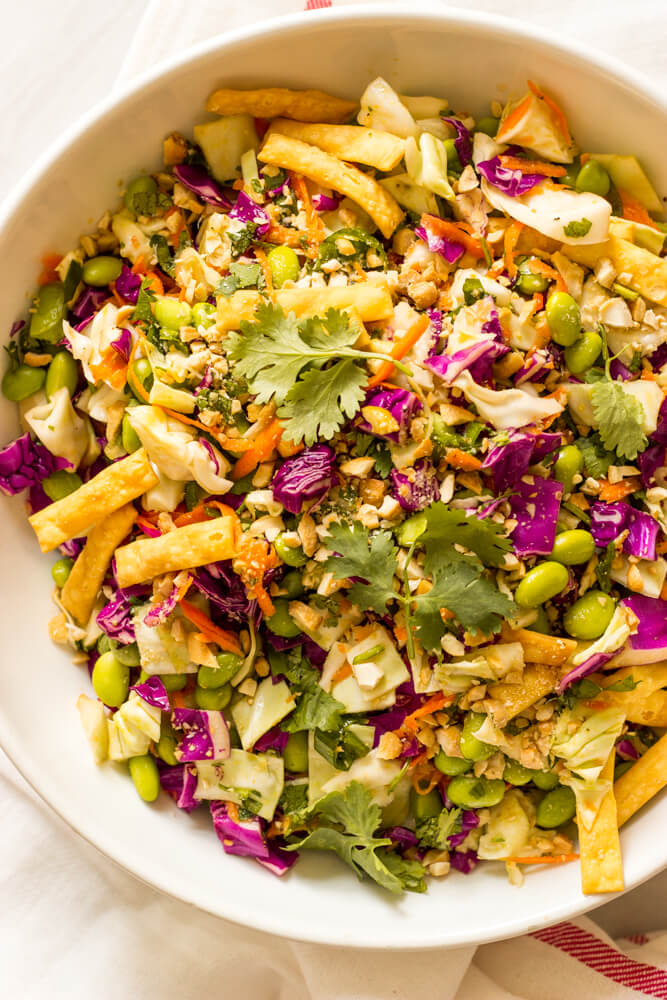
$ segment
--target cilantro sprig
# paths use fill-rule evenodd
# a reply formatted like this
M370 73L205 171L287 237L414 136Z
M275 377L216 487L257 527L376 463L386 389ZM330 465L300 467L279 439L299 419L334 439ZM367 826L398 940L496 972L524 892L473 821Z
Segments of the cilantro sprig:
M623 382L617 382L612 379L610 365L614 358L609 356L605 336L603 336L603 348L605 360L605 375L594 384L590 394L594 417L599 429L600 436L605 449L616 452L618 457L633 460L647 447L648 441L643 429L644 411L640 402L625 391ZM605 334L604 327L600 331Z

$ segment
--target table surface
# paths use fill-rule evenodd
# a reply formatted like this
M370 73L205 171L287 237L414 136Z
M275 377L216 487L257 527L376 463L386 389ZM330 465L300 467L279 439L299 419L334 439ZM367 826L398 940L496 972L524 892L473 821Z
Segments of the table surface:
M4 195L57 135L77 117L111 92L134 30L147 6L147 0L114 0L113 5L85 0L23 0L10 6L7 0L3 14L6 39L12 42L4 46L0 72L0 120L4 121L4 136L11 139L0 162L0 192ZM661 4L648 0L639 0L632 11L618 0L607 0L604 6L604 20L593 38L586 33L585 40L620 56L644 71L651 68L654 84L657 76L667 83L667 65L661 59L665 38L665 15L657 22L664 27L654 35L655 57L646 67L646 48L633 50L622 25L635 19L637 32L652 13L659 14ZM664 901L667 895L667 870L644 885L600 908L594 916L613 937L659 929L667 924ZM579 24L579 0L561 0L559 7L559 31L566 32ZM516 7L508 0L485 2L458 0L458 5L512 15ZM553 13L551 5L545 3L542 10L522 10L522 15L546 25ZM613 28L614 15L618 14L617 27Z

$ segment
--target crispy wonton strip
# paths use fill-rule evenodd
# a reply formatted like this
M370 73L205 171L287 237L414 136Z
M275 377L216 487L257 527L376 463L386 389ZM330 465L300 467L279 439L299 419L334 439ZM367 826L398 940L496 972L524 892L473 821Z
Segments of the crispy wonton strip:
M226 515L209 521L176 528L159 537L139 539L116 550L116 568L119 587L125 587L149 580L164 573L197 567L207 563L232 558L236 550L238 520L235 515Z
M645 666L626 667L606 676L599 682L605 689L605 699L615 706L621 707L625 711L627 720L636 724L667 728L667 692L660 689L667 686L667 663L663 662ZM631 691L610 691L608 686L619 684L628 678L632 678L637 686Z
M95 524L155 486L159 481L149 462L145 449L140 449L127 457L107 467L74 492L31 516L29 520L37 536L42 551L49 552L64 541L85 533Z
M586 829L585 824L578 819L582 891L585 894L622 891L624 887L623 871L618 830L620 824L617 818L617 805L614 792L614 787L610 787L602 800L601 805L590 829ZM615 750L613 750L600 775L600 780L613 781Z
M614 789L618 813L618 822L619 828L667 784L667 733L647 751L632 767L615 782Z
M592 269L600 258L607 257L611 260L617 273L630 275L629 284L644 297L660 305L667 306L667 259L658 257L650 251L635 245L627 240L611 234L607 242L583 246L563 245L562 252L571 259Z
M268 137L258 155L260 161L299 173L324 187L331 188L349 197L363 208L371 217L386 238L390 237L404 217L404 213L390 194L370 176L316 147L274 132Z
M93 526L90 531L84 548L78 557L62 590L61 599L63 605L79 625L85 626L94 608L96 597L101 587L115 551L130 531L138 513L132 504L127 504Z
M352 285L322 288L305 288L279 289L276 293L276 302L286 314L293 312L299 317L305 315L324 315L330 307L337 310L354 309L363 323L389 319L393 314L393 307L390 293L385 286L365 282ZM252 291L238 291L228 298L219 297L217 307L217 328L222 331L238 330L242 320L252 320L257 307L263 300L259 292Z
M562 666L577 649L577 644L574 640L547 635L526 629L511 630L504 625L502 635L506 642L519 642L522 646L526 662L540 664L546 666Z
M511 719L546 695L555 691L560 678L556 668L531 663L524 670L521 683L513 684L506 682L499 682L488 687L489 713L496 724L503 726Z
M344 100L317 90L296 91L284 88L265 88L253 90L238 90L227 88L221 88L210 95L205 110L221 115L229 115L246 113L258 118L269 119L279 117L294 119L303 122L343 122L350 118L357 107L357 103Z
M405 140L388 133L361 126L314 124L278 119L272 123L268 135L276 132L315 146L346 161L366 164L387 172L394 169L403 157L405 149Z

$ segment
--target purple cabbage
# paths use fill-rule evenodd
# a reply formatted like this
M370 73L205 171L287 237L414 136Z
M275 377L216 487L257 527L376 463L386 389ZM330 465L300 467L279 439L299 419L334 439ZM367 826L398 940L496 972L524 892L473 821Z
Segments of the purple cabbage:
M623 501L608 503L597 501L591 505L591 522L590 531L598 547L604 547L616 538L627 529L628 533L623 543L623 551L639 558L653 560L657 559L656 544L660 529L658 522L649 514L639 511Z
M476 169L492 186L511 197L518 197L526 193L540 183L546 179L540 174L525 173L517 169L512 169L502 166L498 155L491 159L477 163Z
M228 758L230 751L230 740L228 727L222 712L183 708L175 708L172 714L172 722L175 728L183 731L185 735L174 751L179 762L184 763L198 761L213 761Z
M446 239L433 233L422 225L417 225L414 230L416 235L427 244L429 250L440 255L449 263L455 263L463 256L465 249L463 245Z
M454 140L454 145L458 155L460 163L464 167L472 161L472 144L469 131L461 121L455 118L449 117L443 117L443 121L449 124L456 131L456 137Z
M599 652L589 657L562 677L557 687L557 692L561 693L574 683L584 678L603 666L608 662L618 653L619 649L609 652Z
M161 787L173 797L177 806L189 813L200 805L200 800L196 799L194 795L197 785L197 779L196 770L183 764L171 766L158 759L156 763L159 771Z
M481 340L472 346L461 350L450 356L445 354L428 356L424 363L427 368L443 379L446 383L451 384L467 368L476 381L482 381L493 362L508 352L509 348L493 340ZM475 364L482 361L486 362L483 368L475 368Z
M427 459L422 459L415 464L413 468L402 471L392 469L390 474L392 482L393 494L403 509L411 513L422 510L440 497L440 487L438 479L432 464Z
M181 164L173 167L173 172L181 184L193 192L203 201L228 211L232 208L231 202L227 197L221 185L211 177L209 173L200 166Z
M275 750L282 754L289 738L289 734L281 730L278 726L275 726L259 738L255 743L253 748L254 752L265 752L271 749Z
M648 359L649 362L654 371L660 371L665 364L667 364L667 342L662 344L652 353Z
M450 867L464 874L468 874L477 866L478 859L476 851L472 850L463 852L455 851L450 854Z
M236 219L240 221L245 225L252 224L256 227L256 236L261 237L270 229L271 221L267 212L244 191L240 190L235 204L229 215L229 219Z
M9 496L14 496L28 488L38 487L44 479L51 475L54 471L73 468L72 464L66 459L54 456L40 443L32 439L28 432L21 436L0 450L0 490ZM46 496L46 506L52 501ZM31 506L35 509L31 495Z
M166 712L170 710L170 704L168 694L163 682L158 676L149 676L147 680L133 686L131 690L135 691L146 703L161 710Z
M97 623L106 635L124 645L133 643L136 638L132 616L133 608L129 601L128 596L124 591L119 589L116 596L97 613Z
M416 395L407 389L397 389L379 388L368 391L362 409L367 406L377 407L388 411L395 419L399 426L399 430L385 434L378 434L364 418L359 424L359 429L365 433L372 434L395 442L404 441L409 430L412 419L422 408L422 403Z
M621 603L632 611L638 618L637 632L630 636L630 646L636 650L652 650L667 647L667 601L657 598L652 598L642 595L634 594L623 599Z
M531 354L525 361L522 367L514 374L513 379L514 385L518 387L526 381L533 381L538 378L545 368L552 369L553 365L552 358L548 351L542 349L538 349Z
M510 498L511 516L517 520L517 525L511 535L516 554L520 557L551 553L556 535L556 526L563 489L562 484L534 476L525 476L514 485L515 494Z
M231 567L231 560L206 565L198 569L193 578L193 583L209 600L215 608L227 618L246 625L250 620L256 627L261 619L262 614L256 601L249 600L241 580Z
M448 842L450 847L455 848L459 846L464 842L471 830L475 829L479 824L479 818L476 812L472 810L464 810L461 819L461 831L455 834L449 835Z
M441 310L434 308L427 309L427 312L435 339L439 339L442 334L443 318L443 313Z
M26 325L25 320L17 320L12 323L9 335L10 339L16 336Z
M115 288L118 294L127 302L131 304L136 304L141 286L141 276L133 273L131 269L124 263L121 272L115 283Z
M563 442L563 436L559 433L540 432L534 435L534 449L532 457L532 462L537 463L560 448Z
M506 444L493 446L487 453L482 463L482 470L492 472L495 492L502 492L511 487L522 478L531 464L534 447L534 440L533 435L512 431Z
M297 853L288 852L268 844L264 838L261 819L257 818L237 822L230 817L226 803L218 801L210 802L210 810L215 831L226 853L253 858L276 875L281 876L294 864L298 857Z
M617 357L610 362L610 370L611 378L615 381L630 381L636 378L635 376Z
M335 453L329 445L321 444L308 448L296 455L285 460L274 476L272 487L274 499L283 504L286 510L293 514L300 513L303 503L309 501L319 502L336 482L335 467Z
M302 650L308 660L314 665L318 667L322 667L328 655L328 651L320 646L313 640L309 637L304 635L302 643Z
M202 379L194 391L195 398L201 391L210 389L213 383L213 369L209 364Z
M616 746L616 752L624 761L633 761L639 759L639 754L635 746L630 740L626 738L620 741Z
M389 838L403 849L417 846L418 840L414 832L404 827L396 826L383 832L383 835Z
M90 320L109 296L108 290L104 288L98 288L90 286L85 286L83 290L72 307L71 312L78 322L75 328L79 329L88 324Z
M655 475L658 469L664 467L667 463L667 447L663 444L652 444L641 453L638 458L638 464L643 485L648 488L655 484Z
M377 747L381 737L384 733L394 731L400 728L407 716L419 708L423 704L424 698L415 692L412 680L407 680L396 689L396 700L394 706L386 711L369 717L369 724L373 726L375 730L373 747Z
M337 210L341 202L341 199L323 194L314 194L311 200L314 208L320 212L333 211Z
M126 364L130 361L129 360L132 348L132 336L130 330L123 328L118 338L111 342L111 346L120 356Z
M70 558L75 560L81 552L85 544L85 540L81 538L74 538L64 542L59 546L59 550L63 556Z
M666 395L662 402L658 417L657 428L650 436L651 442L661 444L667 446L667 397Z

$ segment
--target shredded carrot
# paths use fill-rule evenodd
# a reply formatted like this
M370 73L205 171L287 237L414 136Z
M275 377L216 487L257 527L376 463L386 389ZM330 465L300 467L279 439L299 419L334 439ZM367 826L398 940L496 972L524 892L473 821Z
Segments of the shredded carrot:
M237 804L229 801L228 800L225 804L227 813L231 820L235 823L239 823L240 820L238 806Z
M507 863L524 864L557 864L568 863L579 858L579 853L568 853L558 855L534 857L509 857L500 859Z
M531 272L549 278L555 282L558 290L559 291L567 292L567 287L561 275L557 270L538 258L534 258L529 262L528 266Z
M657 554L663 554L667 553L667 539L657 543L656 550Z
M633 493L642 486L640 477L631 477L614 484L605 479L599 480L601 486L599 496L602 501L609 502L620 500Z
M272 223L269 229L263 238L265 242L289 246L293 248L302 248L303 233L295 229L282 226L276 223Z
M585 165L591 158L591 155L588 153L582 153L580 157L580 162L581 166Z
M198 628L207 641L216 643L222 649L242 656L243 654L237 638L234 634L215 625L205 613L185 599L181 599L179 603L184 616Z
M480 241L471 235L472 227L468 224L446 220L424 213L421 217L421 225L425 228L430 230L436 235L461 245L472 256L477 259L484 259L484 253Z
M179 527L195 523L199 523L210 519L210 515L207 514L206 509L213 507L220 511L221 515L229 515L234 513L233 509L218 500L210 499L200 503L191 510L179 514L173 518L174 524Z
M433 713L454 702L454 695L447 695L440 692L430 698L422 705L404 719L401 728L413 732L417 729L417 720L422 717Z
M134 263L131 268L132 273L136 275L142 275L146 273L144 254L140 254Z
M266 253L260 248L255 248L255 256L261 267L267 294L272 302L276 301L272 272L268 260Z
M503 141L502 136L513 129L517 125L521 119L530 110L531 97L528 95L520 101L520 102L502 122L498 130L496 138L499 143Z
M551 98L545 94L535 83L529 80L528 83L529 88L535 96L544 101L555 119L568 146L572 144L572 141L566 117L559 105Z
M301 175L290 172L290 179L297 198L302 202L305 211L308 237L309 256L316 257L319 251L319 246L324 237L324 228L319 216L312 203L305 180Z
M125 385L127 372L127 365L122 356L111 346L103 353L101 362L97 365L89 364L90 370L96 382L106 381L114 388L119 390Z
M544 308L544 297L542 293L537 292L533 294L531 301L533 306L532 314L534 314L540 311Z
M257 600L259 607L268 618L275 612L274 605L265 589L263 581L267 571L279 565L280 561L274 548L265 539L245 533L241 537L233 563L234 571L240 576L245 588L248 598Z
M457 448L447 448L445 452L445 456L447 464L454 468L466 471L473 471L481 468L482 464L481 460L474 456Z
M640 201L624 189L618 188L618 192L623 208L623 217L628 220L636 222L650 227L659 230L658 226L650 216Z
M243 478L255 469L258 465L267 460L275 449L283 434L284 427L280 420L274 418L266 427L250 440L250 446L241 456L235 464L232 470L232 478L236 481Z
M248 451L251 446L249 442L241 438L233 438L219 432L214 428L208 427L195 419L178 412L165 407L161 407L167 415L185 424L196 427L202 431L213 436L224 449L236 453L243 453Z
M517 269L514 259L514 252L524 225L515 220L506 229L504 235L504 258L505 268L509 277L512 279L516 277Z
M502 166L512 170L519 170L525 173L540 174L546 177L563 177L566 173L566 169L562 166L539 161L525 159L508 155L500 155L499 158Z
M153 533L156 526L152 522L147 515L139 515L136 520L136 524L147 534L151 537L153 537Z
M398 642L404 642L407 638L407 629L403 626L394 626L394 635Z
M390 354L396 360L401 360L409 351L419 339L427 328L430 321L427 315L422 315L408 329L405 334L394 342ZM386 361L381 364L376 373L368 380L367 387L371 388L380 385L394 372L394 366L390 361Z
M352 675L353 671L349 663L343 663L331 678L331 683L336 684L346 679L347 677Z
M125 306L127 304L125 300L120 296L116 289L115 282L111 282L110 287L112 292L112 296L116 303L121 307Z
M164 295L164 286L161 278L154 269L146 272L144 279L146 287L156 295Z
M62 255L54 252L42 255L42 270L37 283L40 287L49 283L59 282L60 279L56 269L62 259Z
M433 765L429 764L425 754L413 759L413 766L410 775L412 786L418 795L426 795L438 785L442 775Z

